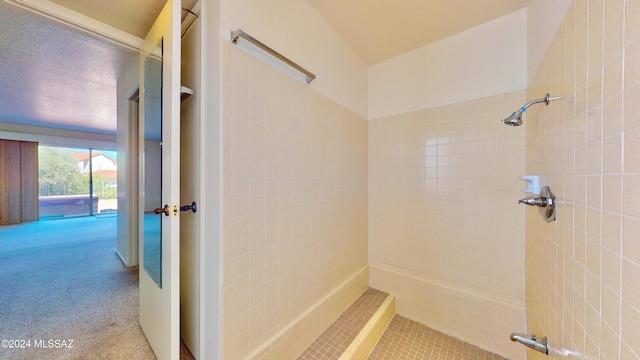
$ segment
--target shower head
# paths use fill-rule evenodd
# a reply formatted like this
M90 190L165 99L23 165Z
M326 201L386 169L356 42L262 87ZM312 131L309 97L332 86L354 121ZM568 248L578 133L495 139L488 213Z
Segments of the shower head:
M500 121L503 123L510 126L520 126L523 122L522 118L522 114L527 110L527 108L534 104L544 102L547 106L550 101L561 99L564 97L552 97L547 93L544 98L534 100L527 103L515 112L508 117Z
M522 115L524 111L521 109L519 109L508 117L500 121L506 125L513 126L520 126L522 123Z

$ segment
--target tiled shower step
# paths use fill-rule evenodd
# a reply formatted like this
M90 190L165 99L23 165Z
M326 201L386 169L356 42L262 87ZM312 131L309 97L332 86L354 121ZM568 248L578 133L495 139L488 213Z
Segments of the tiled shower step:
M372 288L368 288L351 306L340 315L336 321L296 359L301 360L314 360L337 359L343 360L352 359L366 359L376 344L395 313L395 301L393 296Z
M428 359L433 360L475 360L479 359L488 360L508 360L503 357L452 337L421 324L396 314L368 358L370 360Z

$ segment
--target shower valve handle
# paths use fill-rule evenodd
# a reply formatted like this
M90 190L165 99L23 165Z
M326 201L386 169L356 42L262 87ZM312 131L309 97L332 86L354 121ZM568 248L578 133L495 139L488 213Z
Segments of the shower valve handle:
M556 218L556 205L555 201L556 197L550 190L548 186L544 186L539 193L543 196L537 197L529 197L521 199L517 202L520 204L527 204L525 205L540 207L540 212L546 222L553 222Z
M521 199L517 202L520 204L525 204L531 206L546 207L548 203L546 198L542 197L529 197Z

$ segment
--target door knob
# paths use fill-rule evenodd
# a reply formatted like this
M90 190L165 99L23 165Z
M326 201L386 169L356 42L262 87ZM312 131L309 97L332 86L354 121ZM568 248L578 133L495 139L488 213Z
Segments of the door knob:
M180 206L180 211L188 211L190 210L195 213L196 211L197 213L197 206L195 201L191 203L193 204Z
M170 213L169 206L168 204L165 204L164 208L157 208L154 210L154 214L163 214L163 212L165 216L169 216Z

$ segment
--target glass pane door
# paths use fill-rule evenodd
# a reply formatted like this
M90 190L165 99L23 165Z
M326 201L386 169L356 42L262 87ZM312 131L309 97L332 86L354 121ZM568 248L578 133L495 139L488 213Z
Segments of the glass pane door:
M144 214L143 261L144 269L158 287L162 288L162 219L163 214L155 210L162 208L162 93L162 38L154 48L144 61L144 99L143 103L144 115L143 127L144 141Z
M89 215L98 210L96 200L91 197L89 184L90 172L90 151L86 149L78 149L43 146L39 146L38 162L40 218L64 217L68 216Z

